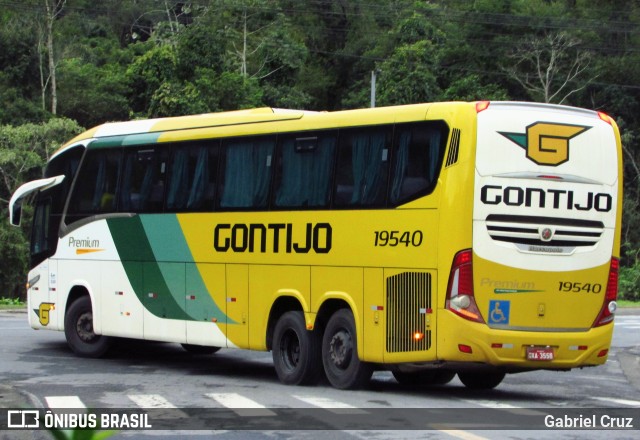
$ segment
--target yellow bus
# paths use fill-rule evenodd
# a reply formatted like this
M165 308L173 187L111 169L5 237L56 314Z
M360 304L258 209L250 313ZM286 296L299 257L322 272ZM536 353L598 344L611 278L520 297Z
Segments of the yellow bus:
M10 200L11 223L18 224L23 200L34 200L28 292L29 323L34 328L64 331L70 348L79 356L98 357L105 353L116 336L179 343L191 352L212 353L223 347L271 351L277 376L285 384L312 384L325 376L333 387L347 389L365 386L375 369L390 370L400 383L427 385L448 383L455 375L469 388L494 388L509 373L541 369L565 370L605 363L610 345L616 304L622 201L621 141L616 123L604 113L563 106L510 102L450 102L331 112L314 112L265 108L221 113L104 124L74 138L51 157L44 178L21 186Z

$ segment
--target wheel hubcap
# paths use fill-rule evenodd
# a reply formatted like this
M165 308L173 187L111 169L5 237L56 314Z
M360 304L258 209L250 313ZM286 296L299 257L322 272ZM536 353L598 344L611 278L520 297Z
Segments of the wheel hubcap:
M341 369L345 369L349 366L352 356L353 346L350 333L344 330L340 330L333 335L330 342L330 357L334 365Z
M292 331L287 331L283 336L281 341L282 353L282 358L285 365L290 369L295 369L299 363L300 359L300 343L296 333Z
M84 313L78 318L76 327L77 333L80 339L84 342L90 343L95 341L99 337L93 332L92 315L91 311Z

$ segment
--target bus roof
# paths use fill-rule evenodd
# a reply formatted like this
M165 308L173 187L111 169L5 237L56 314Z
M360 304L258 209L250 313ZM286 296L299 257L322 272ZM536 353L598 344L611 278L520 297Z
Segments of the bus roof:
M472 103L418 104L325 112L273 108L267 107L215 113L106 123L85 131L62 146L52 157L71 147L88 140L97 141L105 147L111 138L114 145L140 144L146 141L150 143L182 139L186 130L202 130L202 137L206 137L205 132L211 133L211 129L222 129L228 127L235 132L239 131L238 126L246 125L246 135L251 132L250 124L276 122L297 122L281 131L311 129L357 125L364 125L425 119L428 109L435 105L473 105ZM127 137L128 141L123 141L123 137ZM163 140L157 139L162 135Z

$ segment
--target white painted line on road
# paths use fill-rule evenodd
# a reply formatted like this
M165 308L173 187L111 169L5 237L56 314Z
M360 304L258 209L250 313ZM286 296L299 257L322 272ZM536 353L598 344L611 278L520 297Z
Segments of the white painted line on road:
M230 409L240 416L247 417L276 416L276 413L268 409L264 406L248 398L236 393L212 393L205 395L214 400L223 406Z
M523 415L546 415L546 413L525 408L505 403L495 401L487 400L481 400L459 399L467 403L478 405L483 407L503 410L514 414Z
M86 408L86 405L82 402L78 396L45 396L45 400L49 408L56 409L71 409Z
M636 407L640 407L640 401L613 398L603 397L592 397L592 399L618 404Z
M157 394L134 394L126 396L139 407L143 409L165 409L168 411L154 412L154 417L165 419L177 418L179 419L188 418L188 415L184 412L180 410L174 405L162 396Z
M146 394L142 395L128 395L127 397L131 400L138 406L145 409L154 408L175 408L177 407L163 397L163 396L155 394Z
M459 439L466 440L489 440L485 437L479 436L475 434L468 432L460 430L441 429L436 425L429 425L431 427L438 430L438 431Z
M322 408L334 413L343 414L367 414L368 412L348 404L342 402L327 398L311 396L303 396L293 395L293 397L313 406Z

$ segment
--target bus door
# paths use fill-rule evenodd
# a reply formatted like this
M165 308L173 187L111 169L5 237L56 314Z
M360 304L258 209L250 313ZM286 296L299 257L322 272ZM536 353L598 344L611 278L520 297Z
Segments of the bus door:
M31 235L30 260L30 266L34 268L30 271L28 279L28 288L29 320L32 327L37 328L47 327L55 329L62 328L64 318L55 314L56 306L63 310L62 305L57 305L57 260L49 258L55 251L58 238L58 232L60 216L51 214L52 200L49 191L45 190L38 193L35 205Z

